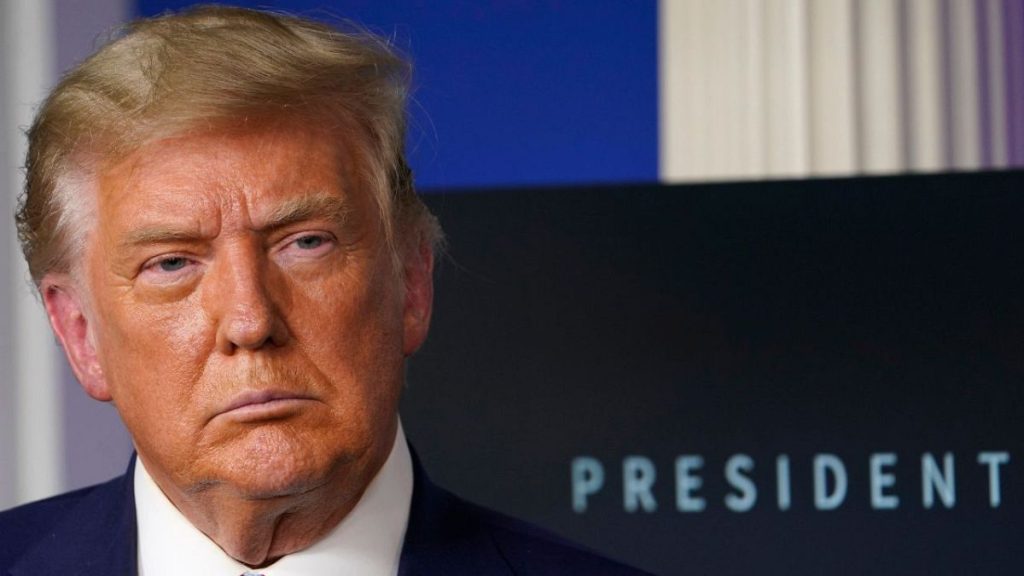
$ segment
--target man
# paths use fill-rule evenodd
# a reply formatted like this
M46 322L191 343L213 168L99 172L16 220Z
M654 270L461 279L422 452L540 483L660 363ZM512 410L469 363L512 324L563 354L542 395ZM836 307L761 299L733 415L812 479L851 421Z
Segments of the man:
M133 439L137 454L123 478L0 514L0 573L14 575L73 574L310 574L635 574L519 522L479 509L430 484L405 442L397 412L406 361L426 339L432 308L432 268L441 228L416 195L402 154L408 66L378 39L291 17L230 8L205 8L138 22L64 78L43 105L29 134L26 193L17 219L23 248L52 326L82 387L93 399L114 402Z

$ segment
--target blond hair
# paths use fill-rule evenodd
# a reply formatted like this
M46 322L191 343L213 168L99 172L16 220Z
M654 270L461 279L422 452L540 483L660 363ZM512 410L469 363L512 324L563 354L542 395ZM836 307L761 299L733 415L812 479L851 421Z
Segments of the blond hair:
M410 235L427 240L434 249L443 236L438 223L414 191L411 172L404 157L405 111L411 66L383 40L369 33L345 31L317 22L285 15L238 8L209 6L129 23L119 35L63 78L41 107L28 133L27 180L16 218L20 243L37 287L48 272L70 272L81 250L84 204L101 165L118 160L145 143L195 129L207 128L240 120L294 118L332 123L354 137L355 176L376 198L388 244L397 255L396 236Z

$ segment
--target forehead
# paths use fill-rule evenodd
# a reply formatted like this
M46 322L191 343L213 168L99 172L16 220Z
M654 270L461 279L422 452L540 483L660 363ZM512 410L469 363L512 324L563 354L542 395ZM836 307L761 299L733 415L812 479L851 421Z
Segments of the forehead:
M121 160L101 170L97 194L100 229L142 225L148 220L164 220L187 216L198 217L208 214L243 211L249 216L272 210L280 203L301 195L341 195L350 203L364 203L351 176L355 172L350 147L337 132L305 124L279 125L246 129L222 129L176 136L148 143Z

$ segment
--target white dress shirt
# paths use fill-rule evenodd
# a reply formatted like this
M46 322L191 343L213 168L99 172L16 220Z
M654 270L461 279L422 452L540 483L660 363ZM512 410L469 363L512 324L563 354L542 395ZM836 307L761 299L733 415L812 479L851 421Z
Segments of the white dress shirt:
M396 576L412 498L413 481L412 462L400 422L391 453L354 508L330 533L307 549L285 556L271 566L251 571L266 576L304 576L329 574L369 576ZM137 458L134 479L138 537L138 564L140 576L179 576L183 575L238 576L250 569L228 555L181 514L154 482L141 461Z

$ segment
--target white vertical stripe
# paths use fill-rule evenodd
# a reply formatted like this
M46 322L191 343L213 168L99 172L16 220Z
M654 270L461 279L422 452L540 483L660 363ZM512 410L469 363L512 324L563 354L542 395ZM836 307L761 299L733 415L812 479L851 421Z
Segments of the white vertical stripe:
M857 3L859 22L858 33L859 90L860 112L859 117L860 127L859 157L862 171L868 173L893 172L904 169L900 91L901 76L898 35L899 29L898 3L894 2L874 0Z
M707 179L721 179L738 176L741 172L743 147L740 141L741 130L739 113L742 67L742 29L740 25L739 0L717 0L706 5L706 22L710 35L709 48L701 52L708 61L705 69L708 87L707 104L709 112L702 121L708 124L706 146L708 163L701 177Z
M807 87L807 28L805 0L766 0L764 4L765 96L765 137L766 173L770 176L793 177L807 176L810 165Z
M954 1L948 3L950 12L950 49L951 57L950 68L952 91L950 95L952 112L951 138L953 147L953 167L957 169L977 169L981 162L981 143L979 101L979 84L977 42L977 22L974 2Z
M906 71L909 95L907 112L910 122L908 168L919 171L938 170L943 167L945 144L948 135L944 125L944 103L941 50L941 17L939 0L907 0L908 64L910 69Z
M1005 97L1006 83L1005 72L1002 0L987 0L987 46L981 48L987 50L988 71L989 119L993 168L1004 168L1008 166L1007 110Z
M834 0L826 2L816 1L808 3L810 37L809 46L810 63L811 147L811 164L813 173L821 175L851 174L856 170L855 92L854 79L853 5L851 0Z
M690 180L698 176L706 163L705 107L707 86L705 70L707 66L704 35L704 2L700 0L660 0L659 5L659 169L661 180L669 182Z
M1006 163L1006 111L1001 26L993 25L988 32L989 45L979 48L973 1L948 0L661 0L661 175L666 181L731 179L769 176L840 175L945 169L951 150L953 166L963 169L978 168L983 150L977 65L979 49L988 49L989 103L996 161ZM1000 0L985 0L993 24L1001 23ZM950 38L943 38L943 2L950 8Z
M740 63L738 73L739 87L735 95L735 103L739 122L737 135L742 153L737 176L749 178L763 178L767 175L766 167L765 84L764 8L763 0L741 0L738 6L738 20L740 36L738 44Z
M63 458L61 424L60 377L54 340L38 301L26 284L27 270L19 253L11 257L15 268L9 279L14 297L15 353L16 422L15 426L16 458L16 499L23 502L60 491L63 485ZM3 27L13 49L7 52L10 96L8 117L21 127L31 124L34 106L41 101L55 76L54 69L53 29L54 15L51 0L8 0ZM8 163L18 167L24 157L25 143L20 131L8 131L9 137L17 139L6 148L13 154ZM7 182L10 190L22 190L22 175L19 170L9 173Z
M766 173L766 115L764 110L765 62L763 42L764 22L762 0L720 0L712 3L701 0L664 0L659 5L661 178L665 181L705 180L763 177Z

